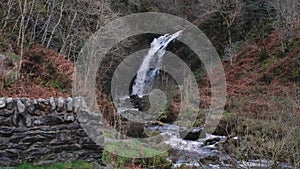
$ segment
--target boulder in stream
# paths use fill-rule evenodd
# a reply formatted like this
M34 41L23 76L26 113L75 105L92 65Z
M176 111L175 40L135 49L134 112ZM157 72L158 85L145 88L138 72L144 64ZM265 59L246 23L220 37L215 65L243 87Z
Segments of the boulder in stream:
M181 138L185 140L189 140L194 141L199 139L201 132L203 129L204 128L195 127L194 128L180 129L179 132L180 138Z
M138 108L139 111L148 111L146 110L150 109L151 105L149 101L149 96L146 95L142 97L140 97L136 94L137 95L131 95L130 97L130 101L133 105L134 108Z

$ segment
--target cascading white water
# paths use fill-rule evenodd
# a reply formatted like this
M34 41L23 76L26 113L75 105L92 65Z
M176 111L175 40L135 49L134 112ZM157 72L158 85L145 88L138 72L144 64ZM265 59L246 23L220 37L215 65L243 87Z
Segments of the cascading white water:
M147 93L144 93L145 87L150 87L151 83L157 74L158 74L161 67L162 59L165 53L166 49L166 48L170 42L177 38L182 34L183 30L181 30L171 35L167 34L154 39L151 44L151 48L150 48L141 65L137 73L137 76L134 85L133 84L132 95L136 94L140 97ZM150 71L150 63L156 61L156 63L154 63L154 69ZM157 55L157 58L155 58L155 55Z

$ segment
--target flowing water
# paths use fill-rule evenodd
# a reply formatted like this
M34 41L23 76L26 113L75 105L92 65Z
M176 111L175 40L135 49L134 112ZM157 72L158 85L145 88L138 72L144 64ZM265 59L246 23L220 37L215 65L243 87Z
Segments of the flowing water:
M195 141L189 140L184 140L180 135L180 127L175 125L170 124L166 124L162 126L147 126L145 130L148 131L159 131L163 135L168 135L169 139L164 142L173 148L173 152L168 159L174 162L174 167L179 166L183 164L192 166L199 167L198 160L202 158L213 156L221 156L216 147L217 144L225 141L227 137L219 136L207 135L206 138L200 139ZM133 86L131 95L137 95L142 98L144 96L148 95L151 90L153 82L161 69L163 57L166 51L168 45L182 34L184 30L181 30L171 35L167 34L154 39L151 44L151 47L148 52L144 57L143 61L137 72L137 76L135 82ZM125 112L131 110L136 112L138 110L128 104L129 97L124 97L120 104L124 106L119 106L118 113L125 115ZM175 157L178 158L176 161L173 160Z
M216 136L208 134L204 134L204 138L201 138L194 140L183 139L180 135L180 127L172 124L165 124L161 126L155 125L146 126L144 131L158 131L162 135L168 135L168 139L164 142L172 148L172 152L168 158L174 164L174 168L179 167L183 165L192 167L193 168L222 168L227 167L232 169L231 165L223 163L222 161L235 161L235 166L238 168L269 168L272 163L271 161L265 160L256 161L254 160L246 162L233 159L227 154L221 152L218 147L228 139L224 136ZM181 30L171 35L167 34L154 39L149 50L137 72L137 76L134 83L131 95L137 95L141 98L147 95L151 92L152 85L161 68L162 61L168 45L182 34L184 30ZM140 116L137 114L137 109L132 106L129 96L124 96L124 98L119 98L120 104L118 111L119 114L124 115L126 111L135 111L134 116ZM208 160L218 161L203 165L199 164L201 160ZM282 168L291 168L286 165L282 165Z
M136 95L136 94L140 97L145 96L143 95L148 94L146 89L152 88L151 87L152 83L155 77L158 74L161 67L162 60L167 48L168 44L177 38L182 34L183 30L181 30L171 35L167 34L154 39L151 44L151 47L147 54L144 58L142 63L137 73L137 76L132 91L132 95ZM154 68L152 71L150 68L150 64L153 63L154 61Z

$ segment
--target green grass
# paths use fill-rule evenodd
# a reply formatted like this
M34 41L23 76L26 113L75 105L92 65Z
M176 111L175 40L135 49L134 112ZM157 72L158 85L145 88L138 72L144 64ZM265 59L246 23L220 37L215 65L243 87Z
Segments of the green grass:
M144 146L138 139L134 139L127 142L119 141L120 142L110 143L105 146L105 150L112 152L118 152L119 156L122 156L131 158L146 157L151 157L162 154L163 152L159 150L150 147Z
M81 169L92 169L93 167L93 163L89 162L81 161L75 161L77 162L67 163L58 163L50 165L35 165L27 163L25 163L15 167L12 168L16 169L64 169L68 168ZM3 169L5 169L4 167Z
M158 150L149 146L145 146L139 139L134 139L130 140L126 140L113 142L106 145L102 156L102 160L109 164L113 165L113 166L118 168L122 168L129 165L143 166L147 168L150 166L161 166L166 167L170 165L168 161L166 159L168 155L168 152L163 152L165 151Z

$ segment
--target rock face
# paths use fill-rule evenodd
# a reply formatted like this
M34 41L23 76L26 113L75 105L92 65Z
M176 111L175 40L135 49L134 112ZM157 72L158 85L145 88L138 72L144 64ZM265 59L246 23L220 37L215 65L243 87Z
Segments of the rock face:
M68 162L76 160L91 160L96 161L101 159L102 148L93 142L85 132L82 127L84 121L79 123L78 114L81 113L86 113L87 109L77 104L78 102L75 104L72 98L65 99L61 98L57 99L52 98L48 100L44 99L30 100L26 98L19 99L1 98L0 101L0 167L13 166L27 162L39 164L62 162ZM92 118L86 123L92 123L101 125L96 119ZM78 112L72 111L74 106ZM103 137L101 133L97 137Z

